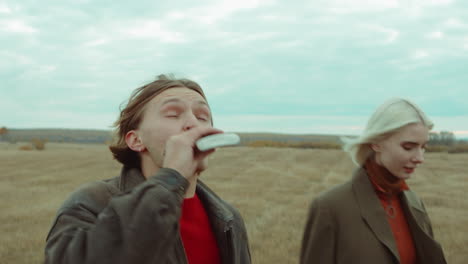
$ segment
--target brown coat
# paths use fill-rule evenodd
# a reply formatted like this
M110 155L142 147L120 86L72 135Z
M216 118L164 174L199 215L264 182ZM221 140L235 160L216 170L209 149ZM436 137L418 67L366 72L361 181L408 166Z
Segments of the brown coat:
M336 187L318 196L312 203L303 238L300 260L301 264L315 263L320 264L394 264L399 263L399 255L392 231L387 221L385 213L369 179L365 170L361 168L354 172L352 180ZM400 197L415 243L418 260L419 264L441 264L446 263L441 246L434 239L430 221L422 202L412 191L404 191Z
M58 211L57 216L47 238L45 253L47 264L102 264L109 263L167 264L185 264L187 261L179 231L179 221L184 194L189 182L173 169L160 169L156 175L146 180L138 169L123 169L120 177L88 184L73 193ZM251 262L247 235L243 221L237 210L222 200L199 180L196 191L208 214L212 229L219 246L222 263L237 264L247 264Z

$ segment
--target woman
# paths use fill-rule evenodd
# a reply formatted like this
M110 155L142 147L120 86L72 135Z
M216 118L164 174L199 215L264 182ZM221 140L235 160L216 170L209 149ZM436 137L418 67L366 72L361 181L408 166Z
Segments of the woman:
M368 122L364 132L357 139L346 139L344 148L359 167L354 173L351 180L319 195L312 203L303 238L300 263L333 263L386 264L395 263L410 264L446 263L441 246L434 240L431 224L423 203L408 187L405 182L422 162L425 149L433 124L415 104L405 99L396 98L387 101L377 109Z

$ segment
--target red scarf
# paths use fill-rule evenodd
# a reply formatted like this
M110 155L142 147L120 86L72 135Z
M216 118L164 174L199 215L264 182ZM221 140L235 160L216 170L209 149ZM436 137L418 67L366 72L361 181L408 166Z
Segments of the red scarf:
M373 156L366 161L364 168L367 170L368 175L383 208L386 212L388 222L393 234L400 258L400 264L413 264L417 263L415 244L398 194L405 190L409 189L405 181L394 176L385 168L376 163Z
M367 160L365 164L365 168L367 171L370 179L373 185L377 191L387 195L391 195L398 194L405 190L409 189L405 181L396 177L389 171L384 167L380 166L374 159L373 156Z

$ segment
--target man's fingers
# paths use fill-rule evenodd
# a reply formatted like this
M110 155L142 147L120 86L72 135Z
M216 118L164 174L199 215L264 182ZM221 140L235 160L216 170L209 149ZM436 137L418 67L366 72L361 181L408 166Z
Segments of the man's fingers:
M197 150L195 150L195 159L200 160L202 160L206 158L206 157L216 151L214 150L216 149L209 149L211 150L203 151L204 152Z
M188 178L206 169L206 165L204 161L206 157L214 152L214 149L212 150L202 152L196 148L195 141L204 136L220 133L224 132L221 130L209 127L196 127L171 137L166 143L165 156L164 154L163 166L177 170L183 175Z

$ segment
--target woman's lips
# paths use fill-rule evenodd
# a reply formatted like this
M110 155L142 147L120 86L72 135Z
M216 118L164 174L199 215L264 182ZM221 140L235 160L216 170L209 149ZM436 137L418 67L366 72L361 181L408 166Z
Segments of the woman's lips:
M404 167L405 172L411 174L409 173L413 173L415 168L412 168Z

